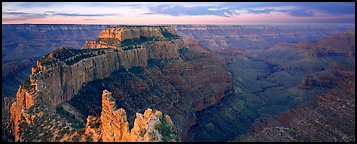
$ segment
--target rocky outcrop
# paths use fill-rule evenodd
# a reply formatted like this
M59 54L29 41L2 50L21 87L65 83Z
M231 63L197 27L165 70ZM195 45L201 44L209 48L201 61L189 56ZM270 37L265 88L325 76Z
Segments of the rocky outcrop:
M156 59L178 57L177 50L175 46L170 42L162 42L158 44L151 44L149 52L144 48L126 50L126 51L110 49L88 50L89 49L82 50L78 50L67 48L60 48L40 59L32 69L32 72L30 76L30 80L27 80L18 90L16 97L16 102L13 103L11 109L11 119L14 123L14 135L18 141L18 124L19 118L25 109L27 109L34 105L36 101L44 102L50 109L53 112L56 106L64 101L69 100L74 97L75 93L79 90L82 85L90 81L107 77L113 72L123 68L129 69L131 67L135 66L146 67L148 59L147 57ZM163 48L157 48L154 46L163 46ZM170 47L165 43L171 43ZM162 50L164 52L158 52ZM156 55L152 53L158 53ZM162 49L167 49L166 51Z
M93 141L99 141L99 140L101 137L101 127L100 129L101 123L101 119L98 117L92 116L88 116L85 128L85 135L86 135L90 136Z
M129 124L127 120L126 112L123 108L117 109L112 93L104 89L102 96L102 110L100 118L91 116L88 116L85 134L90 136L93 141L114 142L141 142L166 141L175 141L179 140L173 131L173 123L168 115L164 115L159 111L157 111L150 109L145 110L144 114L136 113L136 117L134 122L134 126L129 132ZM161 130L165 128L165 131Z
M45 102L48 106L53 108L62 102L70 99L74 96L76 91L79 90L82 85L88 82L96 79L100 79L108 76L114 71L118 70L120 67L120 63L118 55L115 51L103 50L97 51L99 50L83 52L79 50L70 49L66 48L62 48L52 53L40 60L37 64L33 69L30 78L31 85L33 85L38 93L39 99ZM65 58L63 55L67 53L75 53L79 53L79 54Z
M208 50L201 48L197 42L193 43L188 40L182 40L172 32L172 28L140 27L136 29L149 29L150 32L140 32L143 30L137 30L145 36L150 36L154 33L159 30L163 38L156 38L152 39L148 37L137 39L137 33L131 34L124 33L121 35L124 39L117 39L115 31L113 34L103 34L99 41L108 41L113 40L114 44L118 43L127 45L114 48L103 47L85 48L78 50L67 48L60 48L40 59L33 68L30 78L19 90L17 95L19 102L15 102L11 114L14 124L14 129L16 133L19 117L29 108L38 102L44 103L51 113L55 112L57 106L66 101L74 99L76 95L80 93L79 90L89 83L95 80L100 80L108 78L112 81L116 88L123 91L115 91L114 96L117 100L120 96L130 114L143 110L148 107L154 107L165 113L172 115L172 123L169 118L153 111L144 112L144 116L136 115L136 118L139 123L145 123L147 124L134 126L130 132L124 129L126 118L122 116L127 111L105 108L109 103L103 106L101 118L87 117L88 125L92 125L100 121L103 129L98 129L97 126L86 129L86 133L93 136L84 138L86 141L90 139L101 141L124 141L122 136L129 132L132 141L146 141L151 140L156 131L154 130L146 135L134 136L142 133L143 127L151 129L152 125L145 115L153 115L151 117L159 117L153 119L166 119L168 124L175 123L181 136L185 138L185 134L195 122L195 112L200 111L219 102L224 97L233 93L232 79L230 74L225 68L224 59L220 59ZM114 81L112 76L121 71L134 76L136 78L131 78L124 84L121 83L129 76L120 77L119 81ZM145 94L146 99L150 99L149 103L142 101L141 93ZM141 75L134 70L144 70L145 75ZM93 107L100 109L99 105L90 105ZM114 117L117 121L111 122L110 118ZM169 136L162 136L162 139L167 140ZM116 127L117 131L112 131L111 127ZM133 99L140 100L133 103ZM159 96L164 98L158 100ZM161 140L158 136L156 140ZM101 134L97 133L101 130Z
M116 39L120 41L122 41L126 39L129 39L138 38L142 36L147 37L153 37L164 38L164 36L162 34L162 28L164 28L166 32L167 31L172 32L170 33L175 33L175 31L172 27L168 27L150 26L128 26L130 27L124 26L123 26L115 28L115 27L110 28L106 28L100 32L99 38L111 38Z
M124 44L129 41L136 40L141 40L137 42L152 41L163 41L171 39L170 36L175 35L176 35L176 33L173 27L155 26L121 26L117 27L112 27L106 28L100 32L99 38L96 40L89 40L84 44L82 48L84 49L105 48L119 48L124 46L120 44ZM151 38L149 39L146 38Z
M87 82L97 79L101 79L108 76L113 72L118 70L123 67L128 69L134 66L147 68L147 61L151 59L157 59L178 58L179 55L177 51L179 47L180 41L176 42L165 40L161 41L150 42L143 48L138 48L126 50L124 51L120 49L93 49L95 50L88 49L78 50L63 48L58 49L52 53L45 56L37 62L35 67L32 69L32 73L30 77L30 85L35 86L35 90L38 91L38 96L32 96L34 97L38 97L48 105L48 106L53 107L66 100L71 99L81 86ZM118 28L123 30L122 39L137 37L138 34L142 33L142 36L151 36L159 32L173 31L169 28L163 29L159 27L138 28L134 34L131 35L126 32L136 28ZM106 33L107 29L102 32Z
M129 131L129 125L127 121L126 112L123 108L118 109L116 108L115 101L113 97L112 98L112 93L108 92L109 91L104 90L102 96L102 110L101 114L100 119L102 123L101 132L101 136L104 142L108 142L121 141L125 140L125 137L128 135Z
M15 141L19 141L20 139L20 133L18 125L21 120L20 117L24 111L24 110L29 108L34 105L35 101L35 100L37 97L37 92L35 91L33 86L30 86L30 82L28 81L27 81L22 85L21 85L18 91L16 96L16 100L11 104L10 111L10 121L13 122L13 132L15 139Z

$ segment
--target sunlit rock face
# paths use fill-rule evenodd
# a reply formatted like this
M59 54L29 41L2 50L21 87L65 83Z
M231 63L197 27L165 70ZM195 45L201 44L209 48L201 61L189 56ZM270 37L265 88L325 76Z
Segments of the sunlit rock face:
M176 33L173 27L169 27L149 26L129 26L131 27L123 26L119 26L121 27L116 27L106 28L100 32L99 38L96 40L89 40L84 44L82 48L86 49L101 48L116 48L121 47L121 43L125 45L128 41L139 39L143 41L156 41L161 40L159 41L167 40L167 36L172 34L176 36ZM137 43L132 43L135 44L139 44Z
M166 141L178 141L177 136L172 131L173 123L168 115L164 115L159 111L154 111L150 109L145 110L144 114L136 113L136 117L134 122L134 126L130 131L126 115L126 111L120 107L118 110L111 92L104 90L102 96L102 110L100 118L91 116L88 116L86 127L86 134L92 137L93 141L114 142L144 142L163 141L163 135L171 139L164 139ZM171 133L163 133L160 129L162 125L168 126Z
M62 112L76 114L70 118L81 119L79 115L84 113L75 109L66 107L66 109L59 111L63 104L75 98L83 87L93 81L111 79L118 71L133 75L135 79L129 79L125 85L118 85L113 94L117 102L120 95L126 104L124 109L117 110L111 100L105 102L106 96L102 101L104 105L93 105L93 109L101 109L102 116L90 116L85 113L86 118L78 122L87 121L85 133L92 136L85 137L79 136L82 130L72 126L68 129L80 131L66 134L62 137L47 139L49 141L63 141L75 139L75 141L87 141L91 140L106 141L167 141L176 140L172 133L159 135L157 131L167 131L167 126L159 126L164 130L154 130L155 125L160 121L168 125L174 126L181 138L187 138L187 131L196 123L195 112L201 111L210 106L217 104L224 96L234 94L231 75L225 68L225 61L209 51L200 47L198 43L188 39L183 39L175 34L174 29L169 27L121 27L102 31L98 41L114 40L114 44L119 44L112 48L107 44L103 47L89 47L85 46L80 50L64 47L58 49L38 60L32 69L30 77L19 89L16 98L10 109L11 121L14 125L12 129L16 141L30 140L24 134L26 129L18 127L25 122L32 128L37 128L30 121L34 116L26 110L31 109L40 103L48 109L49 115L65 117ZM148 99L154 100L148 102L143 99L139 99L136 92L144 92ZM143 115L134 113L141 111L143 107L156 109L158 110L146 110ZM143 69L145 75L131 71L134 69ZM92 123L100 123L101 128L97 127L87 127ZM123 115L129 111L130 115L135 114L135 119ZM129 121L134 121L133 128L129 131ZM70 119L58 118L69 123L75 123ZM81 106L84 102L79 105L71 105L76 108ZM130 91L123 87L130 86ZM115 123L109 120L114 117ZM115 81L109 84L119 84ZM116 127L114 131L109 127ZM92 99L86 99L89 103ZM134 104L133 99L137 100Z

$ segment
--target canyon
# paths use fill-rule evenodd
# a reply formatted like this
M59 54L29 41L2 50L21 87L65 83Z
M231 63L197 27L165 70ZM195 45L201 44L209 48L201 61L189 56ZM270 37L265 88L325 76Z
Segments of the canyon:
M78 48L82 47L86 40L97 36L100 31L106 27L106 25L67 25L63 24L49 25L32 25L24 24L12 25L2 24L2 63L3 67L2 72L2 84L4 87L2 90L2 99L9 96L13 98L16 94L18 87L24 80L28 79L31 73L31 69L37 60L61 46L67 45L73 47Z
M198 41L201 46L212 50L229 49L238 49L244 51L248 51L258 49L268 48L273 46L279 43L298 43L303 42L307 40L317 40L322 38L328 35L335 35L348 30L349 29L354 28L354 25L300 25L294 24L296 25L175 25L178 35L190 37Z
M44 42L46 46L38 50L40 54L11 58L11 52L7 52L3 61L3 82L8 90L3 93L3 138L7 141L273 141L354 141L354 111L355 33L351 26L339 25L314 26L254 25L180 25L146 26L74 25L18 25L6 25L5 32L11 33L8 29L20 31L29 31L28 35L34 35L34 39L50 34L60 41L72 41L66 37L70 34L74 42L65 44L71 47L47 44L54 41ZM8 51L12 50L7 39L3 45ZM80 33L77 37L71 31ZM349 122L344 122L342 118L347 118ZM23 44L28 39L23 38Z
M236 96L231 96L223 98L218 104L196 114L199 122L189 132L193 141L232 141L240 141L240 138L251 133L251 130L257 121L265 121L270 118L295 109L314 100L330 90L341 85L338 81L343 78L342 73L354 73L355 35L353 30L349 30L337 35L331 36L327 36L319 40L313 41L307 41L295 44L289 43L280 43L270 48L263 48L255 50L244 51L231 49L222 51L215 50L215 52L224 56L226 60L228 70L232 73L233 80ZM248 141L269 141L268 139L259 139L258 135ZM353 112L350 107L345 114L346 117L350 116ZM272 141L279 141L279 135L270 135L276 139L269 140ZM314 133L315 135L320 136L319 140L327 141L332 139L321 140L322 134ZM354 127L354 123L350 123L349 126ZM296 118L296 120L300 120L304 118L300 116L300 119ZM348 137L353 137L350 132ZM294 141L300 141L303 139L297 139ZM338 127L331 126L337 130ZM326 112L321 115L327 115ZM288 115L294 118L294 115ZM311 140L317 140L312 137Z
M351 73L343 73L344 78L338 81L339 85L332 89L315 98L310 102L288 112L283 113L277 116L261 121L256 121L254 124L253 130L251 134L235 139L235 141L240 141L257 142L263 141L265 142L282 141L292 142L301 141L305 142L310 141L321 141L319 142L328 141L334 142L347 141L355 141L355 128L351 127L351 125L355 125L355 104L355 76Z
M44 55L45 55L61 46L71 47L75 49L79 49L86 45L94 45L98 41L86 41L95 38L101 33L101 30L107 27L116 27L112 25L78 25L74 24L36 25L31 24L5 25L2 25L2 33L7 34L2 36L2 64L10 66L19 70L11 75L2 75L2 84L7 87L2 90L2 99L7 96L15 97L19 84L28 78L31 73L32 65ZM319 39L327 35L334 35L355 27L351 25L168 25L175 29L178 35L198 41L199 44L205 48L216 51L237 49L241 51L248 51L252 49L258 49L271 47L279 43L284 42L297 43L308 39L313 40ZM9 68L3 68L2 73L9 73ZM104 45L110 41L101 41ZM30 61L24 66L24 61ZM106 31L103 36L110 31Z
M166 113L172 117L172 122L176 125L180 135L185 139L185 133L195 121L195 117L194 113L216 103L225 96L233 93L230 73L224 69L224 61L215 58L215 55L204 49L199 47L189 47L198 45L193 42L176 36L173 29L169 27L153 27L157 32L163 33L161 39L157 39L152 41L139 41L144 47L126 48L102 48L96 49L84 47L80 50L63 47L56 50L42 57L33 68L29 80L26 80L20 87L17 93L15 102L13 102L10 108L10 119L13 124L13 132L15 136L15 141L23 141L22 134L21 124L25 123L31 124L28 119L39 116L29 114L25 111L32 108L38 104L42 104L47 108L50 115L57 112L63 118L67 116L72 117L74 114L87 116L100 113L101 105L95 105L100 95L94 92L90 94L87 93L88 87L96 87L95 91L100 92L102 88L106 88L113 92L113 96L119 104L127 110L129 121L133 120L136 112L148 107L157 109ZM122 39L115 39L115 37L102 38L101 34L99 39L104 41L113 39L118 43L124 43L126 37L133 39L129 34L123 34ZM66 121L72 123L75 121L83 121L83 117L75 116L74 121ZM134 28L149 32L152 27L147 27ZM151 100L151 102L146 102L138 100L143 96ZM150 37L150 34L141 33L139 37ZM102 82L102 87L98 87L92 83ZM93 94L97 95L96 98L88 99ZM119 27L115 29L131 29L126 27ZM78 100L86 100L78 105ZM93 109L85 109L90 105ZM84 93L88 98L82 98ZM152 79L150 77L162 77ZM190 84L196 85L192 88Z

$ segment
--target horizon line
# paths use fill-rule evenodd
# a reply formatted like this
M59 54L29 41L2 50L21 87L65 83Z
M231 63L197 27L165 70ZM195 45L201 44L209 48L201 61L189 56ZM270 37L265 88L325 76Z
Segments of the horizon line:
M94 24L82 23L56 23L48 24L30 23L24 23L8 24L4 23L1 25L355 25L355 23L252 23L230 24L232 23L224 24L215 23L213 24L209 23L203 24L194 24L190 23L184 24L98 24L92 23Z

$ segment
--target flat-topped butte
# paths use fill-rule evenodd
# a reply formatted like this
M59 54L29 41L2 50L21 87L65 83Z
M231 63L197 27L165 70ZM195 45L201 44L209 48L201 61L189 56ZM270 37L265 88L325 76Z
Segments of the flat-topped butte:
M100 32L99 38L95 40L88 40L82 48L83 49L109 48L124 50L126 50L138 48L142 48L144 44L149 42L164 41L171 41L175 40L180 39L180 36L176 35L175 28L168 26L117 26L115 27L108 27Z

